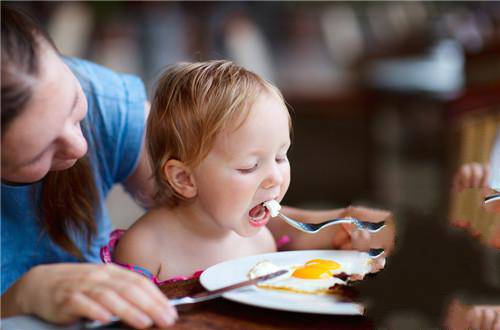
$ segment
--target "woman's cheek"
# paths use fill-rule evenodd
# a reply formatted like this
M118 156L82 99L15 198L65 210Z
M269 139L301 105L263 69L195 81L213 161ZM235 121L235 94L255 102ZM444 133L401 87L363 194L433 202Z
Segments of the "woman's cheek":
M26 167L22 169L21 177L23 177L27 179L32 182L34 182L40 180L44 177L46 176L50 169L50 167L47 161L43 160L44 161L40 161L35 164Z

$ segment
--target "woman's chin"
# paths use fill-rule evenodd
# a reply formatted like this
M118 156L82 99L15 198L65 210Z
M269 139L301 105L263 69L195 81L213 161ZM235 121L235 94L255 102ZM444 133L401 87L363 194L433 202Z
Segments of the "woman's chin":
M68 169L72 167L76 163L77 159L69 159L71 160L67 160L58 162L51 167L51 171L59 171Z

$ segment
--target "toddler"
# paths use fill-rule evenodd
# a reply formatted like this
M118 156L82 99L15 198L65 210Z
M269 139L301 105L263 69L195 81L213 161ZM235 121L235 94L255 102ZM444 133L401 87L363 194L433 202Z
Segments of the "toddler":
M144 274L158 284L199 275L199 271L224 260L255 254L277 251L275 240L266 226L271 217L270 212L263 206L264 202L272 200L280 202L288 189L290 181L290 166L286 155L291 143L290 136L291 120L282 95L277 88L257 75L228 61L211 61L198 63L183 63L170 67L159 79L148 119L146 141L156 188L155 205L128 230L114 233L109 245L102 250L104 262L114 262Z

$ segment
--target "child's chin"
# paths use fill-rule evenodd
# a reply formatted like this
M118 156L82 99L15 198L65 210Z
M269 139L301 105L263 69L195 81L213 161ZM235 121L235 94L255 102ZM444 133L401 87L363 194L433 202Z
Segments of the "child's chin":
M250 237L254 236L260 231L262 227L254 227L248 226L248 227L243 229L239 231L236 233L242 237Z

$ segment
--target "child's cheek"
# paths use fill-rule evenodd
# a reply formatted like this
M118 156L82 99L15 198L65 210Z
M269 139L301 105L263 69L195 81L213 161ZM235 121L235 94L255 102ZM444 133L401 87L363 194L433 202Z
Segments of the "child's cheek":
M259 186L254 177L253 180L250 175L248 176L242 176L234 178L231 185L231 193L235 199L235 203L241 204L245 207L248 207L254 200L254 196L255 196Z

